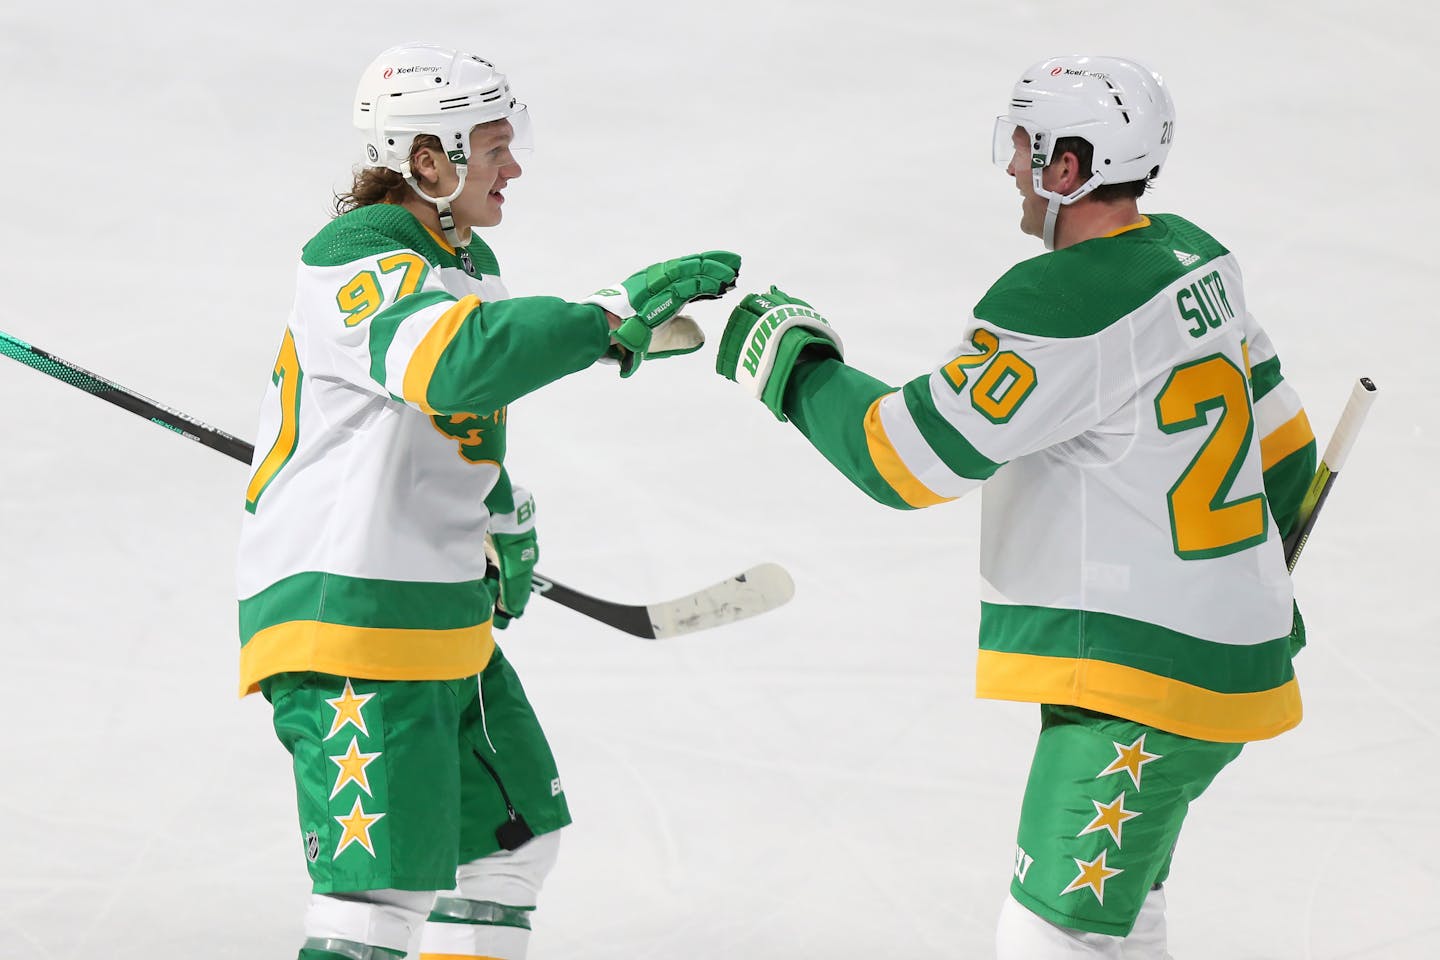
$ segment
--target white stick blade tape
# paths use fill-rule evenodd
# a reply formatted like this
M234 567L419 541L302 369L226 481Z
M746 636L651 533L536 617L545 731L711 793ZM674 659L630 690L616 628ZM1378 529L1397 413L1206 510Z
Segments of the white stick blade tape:
M725 581L676 600L649 605L648 610L657 639L685 634L749 618L776 608L788 602L794 596L794 583L787 571L777 564L765 563L751 568Z

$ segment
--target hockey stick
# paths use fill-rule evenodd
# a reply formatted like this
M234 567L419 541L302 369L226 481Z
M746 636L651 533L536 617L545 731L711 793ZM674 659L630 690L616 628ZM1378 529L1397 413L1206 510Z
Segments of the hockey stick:
M173 431L249 465L253 456L253 445L93 374L45 351L0 331L0 353Z
M537 573L532 582L532 592L632 635L646 639L665 639L744 619L783 605L794 595L794 585L786 570L777 564L765 563L753 567L726 580L674 600L641 605L629 605L597 599Z
M1376 396L1377 388L1369 378L1360 377L1355 385L1329 443L1301 503L1295 528L1285 540L1284 547L1288 570L1293 571L1323 506L1353 445L1366 416Z
M786 603L793 595L793 582L781 566L763 563L722 582L675 600L647 605L624 604L597 598L536 572L531 590L586 616L638 637L663 638L694 632L764 613ZM63 359L0 331L0 353L224 454L248 466L253 462L254 445L83 369Z

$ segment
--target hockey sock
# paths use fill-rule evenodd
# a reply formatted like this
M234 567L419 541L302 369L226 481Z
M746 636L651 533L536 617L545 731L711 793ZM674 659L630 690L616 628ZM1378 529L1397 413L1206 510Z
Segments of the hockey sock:
M297 960L403 960L405 952L351 941L311 937L300 950Z
M478 901L449 897L439 897L422 930L420 960L443 957L447 960L524 960L530 933L530 914L535 907L518 907L487 901Z

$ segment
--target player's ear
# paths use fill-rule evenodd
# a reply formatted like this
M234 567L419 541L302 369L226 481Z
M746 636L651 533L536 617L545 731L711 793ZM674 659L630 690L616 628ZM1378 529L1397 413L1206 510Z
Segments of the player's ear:
M1082 183L1080 158L1072 151L1066 150L1052 160L1050 169L1054 171L1055 181L1049 188L1063 195L1067 195L1080 187Z
M423 184L433 184L438 182L439 152L427 147L417 145L413 150L411 156L411 166L412 174L416 180Z

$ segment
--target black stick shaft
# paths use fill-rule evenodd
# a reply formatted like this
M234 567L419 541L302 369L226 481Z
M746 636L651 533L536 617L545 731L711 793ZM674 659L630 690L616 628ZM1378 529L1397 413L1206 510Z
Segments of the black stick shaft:
M254 451L252 444L92 373L50 353L0 331L0 352L39 371L73 386L248 465L252 462Z

